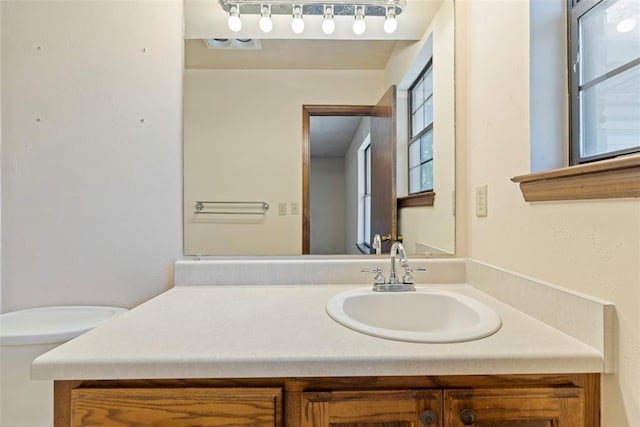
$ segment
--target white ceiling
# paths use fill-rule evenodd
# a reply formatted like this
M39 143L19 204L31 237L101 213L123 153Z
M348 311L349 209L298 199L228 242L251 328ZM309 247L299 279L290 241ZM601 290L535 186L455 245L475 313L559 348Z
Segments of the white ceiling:
M362 118L361 116L312 116L310 119L310 147L311 157L343 157L346 153Z
M270 39L261 41L263 49L257 50L225 49L209 49L203 40L187 40L185 46L185 68L190 69L303 69L380 70L384 69L394 48L398 45L407 45L416 42L391 40L383 41L361 41L349 40L345 41L327 40L277 40Z

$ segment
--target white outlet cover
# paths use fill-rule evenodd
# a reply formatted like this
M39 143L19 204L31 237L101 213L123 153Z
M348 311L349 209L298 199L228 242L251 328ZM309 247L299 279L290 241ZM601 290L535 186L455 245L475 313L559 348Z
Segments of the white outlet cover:
M487 196L487 185L483 185L485 186L476 187L476 217L487 217L487 207L488 203Z

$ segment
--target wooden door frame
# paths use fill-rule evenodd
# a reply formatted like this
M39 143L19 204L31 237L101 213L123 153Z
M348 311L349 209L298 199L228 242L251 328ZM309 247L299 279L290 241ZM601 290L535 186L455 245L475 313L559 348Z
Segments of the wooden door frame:
M310 179L310 116L373 116L375 106L371 105L303 105L302 144L302 246L302 255L310 254L310 193L309 189Z

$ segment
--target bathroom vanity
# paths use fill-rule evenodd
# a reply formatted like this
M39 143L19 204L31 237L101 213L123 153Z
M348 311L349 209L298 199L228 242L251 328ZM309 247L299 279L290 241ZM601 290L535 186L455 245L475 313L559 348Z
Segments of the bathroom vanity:
M326 302L337 294L363 285L295 283L280 285L268 283L290 275L264 280L267 284L200 285L198 273L183 281L177 273L176 287L92 331L38 358L33 364L33 377L55 379L55 425L162 425L360 427L423 426L599 426L600 373L605 371L602 352L460 281L457 272L438 276L446 282L428 286L453 290L491 306L502 318L502 327L492 335L475 341L429 344L382 339L346 328L326 315ZM245 270L242 281L253 275Z
M495 426L558 426L575 427L599 425L599 374L561 375L550 375L425 376L391 377L348 377L237 379L97 381L67 381L55 382L56 426L116 425L209 426L303 426L307 427L454 426L468 425Z

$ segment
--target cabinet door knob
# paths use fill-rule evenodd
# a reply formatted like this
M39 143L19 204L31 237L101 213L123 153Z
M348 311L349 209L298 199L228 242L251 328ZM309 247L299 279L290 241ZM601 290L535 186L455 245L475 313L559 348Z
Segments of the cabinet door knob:
M460 415L460 419L462 423L466 426L468 426L472 425L476 422L477 418L475 411L471 409L465 409L461 411Z
M431 427L436 425L437 420L437 416L435 412L430 410L424 410L420 415L420 420L425 427Z

